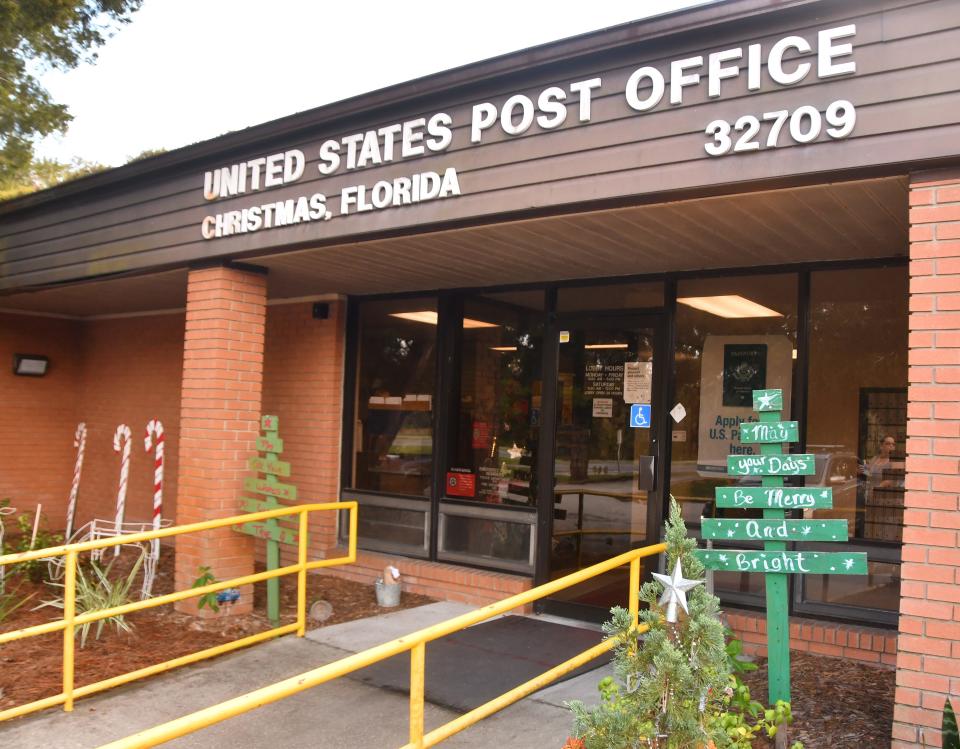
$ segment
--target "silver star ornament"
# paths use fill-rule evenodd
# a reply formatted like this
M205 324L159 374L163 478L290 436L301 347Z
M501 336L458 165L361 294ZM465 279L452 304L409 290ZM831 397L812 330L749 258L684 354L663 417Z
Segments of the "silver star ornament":
M652 572L654 578L665 586L665 590L659 602L661 606L666 606L666 621L670 623L677 623L677 604L681 606L685 613L689 613L687 603L686 592L703 583L703 580L690 580L683 578L680 561L678 559L672 576Z

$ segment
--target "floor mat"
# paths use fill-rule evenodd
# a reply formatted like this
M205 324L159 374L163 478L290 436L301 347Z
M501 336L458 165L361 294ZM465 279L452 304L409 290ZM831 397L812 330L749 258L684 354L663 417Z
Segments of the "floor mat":
M540 674L599 643L602 638L602 632L521 616L508 616L479 624L426 645L426 659L425 695L428 702L462 712L467 712ZM353 673L353 677L371 685L409 693L410 656L408 652ZM608 652L565 676L562 680L597 668L608 662L611 656Z

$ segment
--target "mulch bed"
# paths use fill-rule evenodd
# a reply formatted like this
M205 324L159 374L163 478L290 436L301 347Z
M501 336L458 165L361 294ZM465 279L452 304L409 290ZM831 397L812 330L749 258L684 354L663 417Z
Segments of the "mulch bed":
M789 732L790 742L801 740L807 749L863 749L889 745L894 701L895 671L855 662L794 652L791 656L794 723ZM174 611L169 605L141 611L128 617L134 625L133 633L118 632L108 623L98 641L91 631L84 649L76 648L76 686L80 686L270 629L265 613L266 586L262 582L254 587L254 613L203 619ZM61 690L62 632L0 645L0 710L56 694ZM377 606L373 587L324 575L308 575L308 604L321 599L332 603L333 614L321 624L309 622L311 629L394 611ZM14 630L59 618L60 611L49 607L33 611L34 606L59 594L60 589L7 576L7 591L20 587L21 594L35 597L0 624L0 631ZM291 576L281 580L281 624L296 620L296 579ZM173 591L174 554L164 549L153 592L158 596ZM763 663L758 671L745 675L754 699L766 704L766 669ZM409 608L432 602L430 598L404 592L399 608ZM121 575L136 556L126 550L113 570Z
M871 749L890 745L891 738L895 684L895 671L856 662L798 652L791 652L791 707L795 720L788 732L790 743L800 740L806 749ZM767 705L767 670L764 662L757 671L747 674L744 680L750 688L752 697Z
M273 628L265 614L266 584L258 583L254 593L254 613L246 615L225 615L204 619L176 612L170 604L145 610L127 617L135 627L131 633L119 632L108 622L99 640L95 639L95 630L91 629L84 648L76 647L75 684L81 686L248 636ZM0 645L0 711L61 692L63 635L58 632ZM432 598L405 592L398 607L387 609L377 606L373 586L311 573L308 577L307 606L317 600L327 600L333 607L333 614L321 623L308 621L308 628L330 625L433 602ZM17 589L25 596L33 593L34 597L0 624L0 632L19 629L60 618L61 610L48 607L34 610L35 606L62 594L62 589L43 584L35 584L8 574L6 588L8 592ZM153 589L154 596L173 592L174 553L164 548ZM296 577L281 578L281 625L296 621ZM124 550L110 574L122 575L137 558L130 550ZM136 596L140 586L138 581L131 590Z

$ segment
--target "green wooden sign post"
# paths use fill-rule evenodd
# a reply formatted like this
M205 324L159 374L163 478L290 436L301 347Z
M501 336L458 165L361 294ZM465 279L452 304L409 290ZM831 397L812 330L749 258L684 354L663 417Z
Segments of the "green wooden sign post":
M279 421L277 416L262 416L261 428L265 434L257 437L257 449L264 452L264 456L249 458L248 466L251 470L264 474L264 478L250 477L244 479L244 490L262 497L242 497L241 502L245 512L258 512L282 507L278 500L294 501L298 498L296 486L280 482L277 477L290 477L290 463L279 460L278 455L283 452L283 440L278 437ZM276 517L262 521L245 523L235 530L262 539L266 542L266 566L268 570L278 569L280 565L280 544L297 545L297 534L292 530L281 526ZM279 624L280 586L278 577L267 580L267 615L273 624Z
M753 405L760 421L741 424L741 443L760 445L760 455L728 455L728 475L760 477L761 487L719 487L715 490L716 508L762 510L763 518L715 518L702 520L702 535L705 540L726 541L750 540L763 542L763 550L736 550L720 549L698 550L697 554L707 568L716 570L765 573L768 652L768 692L770 703L790 700L788 574L867 574L866 553L834 553L787 550L787 544L800 541L835 542L848 540L847 520L787 519L787 510L832 508L832 489L820 487L784 487L784 476L806 476L815 474L815 460L813 454L784 454L783 444L799 440L798 422L781 420L783 402L781 389L753 390Z

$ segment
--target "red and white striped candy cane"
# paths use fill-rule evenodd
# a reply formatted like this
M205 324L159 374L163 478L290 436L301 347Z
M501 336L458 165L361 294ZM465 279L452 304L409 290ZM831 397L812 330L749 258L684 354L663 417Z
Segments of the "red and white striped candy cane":
M65 541L69 542L72 533L79 488L82 466L84 459L85 444L87 435L87 429L84 422L80 422L76 428L74 444L78 449L73 478L68 504L65 537Z
M120 477L119 482L115 523L115 535L121 535L125 506L129 472L131 444L131 430L126 424L120 424L115 432L113 444L115 452L121 452L121 441L122 443L122 451ZM115 548L115 556L119 555L120 547L118 544Z
M159 530L161 525L164 463L164 428L159 419L148 421L144 442L145 449L148 453L153 447L153 435L156 435L155 461L154 468L154 488L152 525L154 530ZM159 557L159 539L153 539L151 543L151 552L155 559Z

